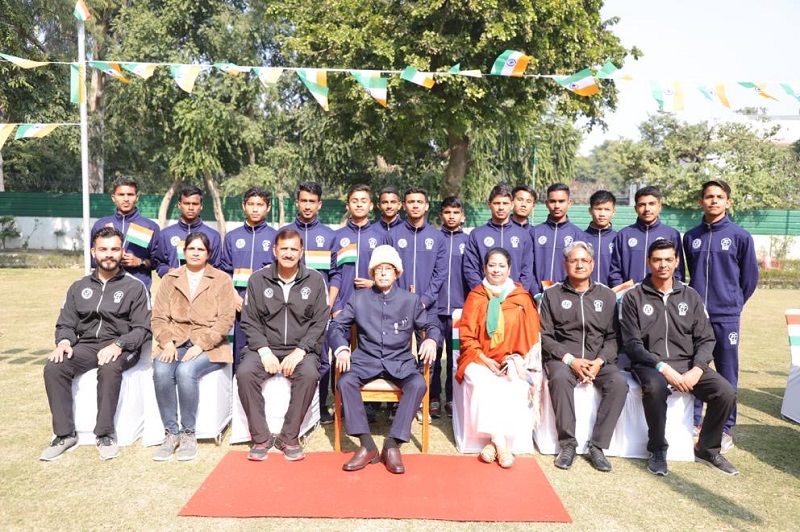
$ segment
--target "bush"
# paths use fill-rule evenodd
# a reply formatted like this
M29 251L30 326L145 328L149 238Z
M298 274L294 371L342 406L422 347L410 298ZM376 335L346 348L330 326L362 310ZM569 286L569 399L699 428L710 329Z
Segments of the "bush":
M782 270L760 270L759 288L790 289L800 289L800 261L787 261L782 264Z

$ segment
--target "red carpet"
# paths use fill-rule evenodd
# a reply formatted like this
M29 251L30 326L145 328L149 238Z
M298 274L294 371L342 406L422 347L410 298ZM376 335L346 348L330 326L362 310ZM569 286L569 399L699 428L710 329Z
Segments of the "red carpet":
M370 465L360 472L343 472L341 467L351 453L309 453L304 461L287 462L281 454L271 453L265 462L248 462L245 452L231 451L222 460L180 512L182 516L227 517L385 518L446 520L450 521L571 522L570 517L533 457L519 457L511 469L505 471L496 464L483 464L474 456L430 455L413 454L404 455L405 475L392 475L380 464Z

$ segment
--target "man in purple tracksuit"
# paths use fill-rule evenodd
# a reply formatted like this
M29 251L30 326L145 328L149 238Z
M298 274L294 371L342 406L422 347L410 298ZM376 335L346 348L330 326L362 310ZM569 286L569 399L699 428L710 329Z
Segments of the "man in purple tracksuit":
M464 301L469 289L466 285L462 271L463 258L469 236L461 230L464 219L463 205L456 196L449 196L443 200L441 205L442 227L441 231L445 238L445 282L439 293L438 302L439 327L444 339L446 357L445 394L446 401L444 409L448 417L452 417L452 405L453 391L452 384L453 362L453 330L452 315L455 309L463 308ZM431 401L431 415L434 416L434 406L441 408L441 357L437 357L433 370L430 393Z
M141 215L136 206L139 198L137 182L133 178L120 176L112 184L112 200L116 206L116 214L101 218L94 224L91 233L92 240L99 229L103 227L113 227L120 231L124 236L122 259L120 263L124 270L143 282L149 291L152 283L151 271L155 268L155 256L157 252L160 229L157 223ZM97 267L96 262L92 259L92 267Z
M511 218L514 223L527 230L533 235L534 226L530 222L530 218L533 214L537 197L536 191L531 187L527 185L518 185L512 189L513 201L513 210Z
M202 209L202 192L197 186L189 185L180 189L177 207L180 213L180 217L177 223L161 230L156 257L156 271L161 278L170 271L176 269L185 264L183 249L185 239L189 233L198 232L205 234L209 238L210 246L210 251L209 263L215 267L219 268L221 253L221 240L219 232L204 223L200 216Z
M713 355L716 370L737 390L738 382L740 319L744 305L755 291L759 278L758 265L752 236L728 217L727 210L731 205L731 190L728 184L721 180L711 180L702 185L700 204L704 214L702 222L684 235L684 248L691 286L699 293L706 307L716 339ZM726 452L734 446L730 431L736 422L736 405L725 425L721 452ZM702 402L695 401L695 426L699 426L702 412Z
M322 186L315 182L308 181L299 183L296 194L296 204L299 211L294 222L281 229L293 229L301 236L304 254L300 261L309 268L317 270L321 273L328 291L328 298L329 306L333 307L334 299L331 279L338 278L341 274L336 264L336 255L339 248L338 241L334 230L321 222L318 217L318 213L322 206ZM330 362L327 341L324 336L320 356L319 400L320 408L320 424L329 424L334 421L333 417L326 407L330 378Z
M609 287L613 288L630 280L636 283L641 282L649 273L647 261L647 252L651 244L657 240L666 239L674 243L679 257L683 254L680 234L676 229L661 223L659 216L662 206L661 202L662 196L660 191L657 187L647 186L638 190L635 195L635 207L637 214L637 219L635 223L622 229L615 237L608 280ZM685 280L684 266L681 262L675 270L675 278L681 281Z
M244 192L242 204L245 215L244 225L226 234L223 247L220 269L231 275L238 295L236 321L234 327L234 372L242 356L241 351L248 341L241 327L241 312L249 278L256 271L273 262L275 258L272 248L276 231L267 224L266 216L271 207L272 194L261 187L254 186Z
M534 275L532 242L529 231L510 221L513 199L512 190L508 185L501 183L492 188L489 196L488 205L492 213L491 218L485 225L474 228L470 234L464 256L463 266L465 280L470 290L483 282L483 259L486 252L493 247L498 246L507 250L511 256L511 279L519 283L528 291L535 290L538 285Z
M382 215L375 224L376 228L387 237L391 235L394 229L404 222L400 216L400 212L403 204L400 198L400 192L396 187L388 186L380 190L378 197L378 208Z
M574 241L584 241L586 237L582 230L569 221L567 212L571 205L570 190L568 186L562 183L554 183L547 188L546 203L549 214L545 222L534 227L533 231L534 273L538 282L537 291L539 292L566 277L563 261L563 249Z
M593 221L584 231L588 242L593 246L595 253L592 280L605 285L610 286L608 278L614 239L618 232L612 228L612 220L615 213L616 198L613 193L605 190L598 190L591 195L589 211Z

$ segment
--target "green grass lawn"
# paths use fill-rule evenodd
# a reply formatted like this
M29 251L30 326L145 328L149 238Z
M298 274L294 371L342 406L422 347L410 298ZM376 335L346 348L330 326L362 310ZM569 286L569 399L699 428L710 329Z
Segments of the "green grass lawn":
M122 450L121 458L103 463L93 447L82 447L51 464L37 459L52 435L42 376L43 363L52 347L55 318L69 283L82 275L75 269L0 269L0 400L4 406L0 411L0 526L4 529L252 529L398 530L432 528L447 530L533 530L559 528L582 530L737 530L741 529L800 530L800 427L780 419L780 408L790 362L783 310L800 306L800 291L759 290L748 306L742 324L739 423L734 432L737 447L726 456L740 469L740 477L727 477L699 464L670 462L670 476L660 479L646 472L644 460L610 458L615 470L609 474L598 473L581 457L568 473L554 468L552 456L535 456L575 522L571 525L473 524L424 521L277 519L225 519L177 518L177 513L229 448L226 440L219 448L211 442L201 443L196 461L157 463L151 460L153 449L136 445ZM434 420L431 433L431 453L456 453L449 419ZM306 451L332 451L332 426L311 432L306 442ZM457 497L461 481L455 481L451 493L440 493L441 498ZM388 428L383 420L374 432L386 435ZM416 446L406 445L404 452L417 452ZM268 472L269 462L259 469Z

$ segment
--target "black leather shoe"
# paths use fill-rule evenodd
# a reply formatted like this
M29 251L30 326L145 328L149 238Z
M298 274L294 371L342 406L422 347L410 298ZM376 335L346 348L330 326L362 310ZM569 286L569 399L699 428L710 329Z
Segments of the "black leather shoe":
M343 471L357 471L363 469L369 464L374 464L380 461L377 448L368 451L364 446L360 446L355 453L352 458L343 465Z
M384 448L381 454L381 460L389 472L395 474L403 474L405 471L401 455L399 448L394 447L390 448Z
M590 461L595 469L602 472L610 472L612 469L611 463L606 458L602 449L590 444L589 451L589 457Z
M575 458L576 452L575 447L568 445L566 445L561 448L559 453L556 457L554 463L557 468L561 469L566 470L570 469L572 465Z

